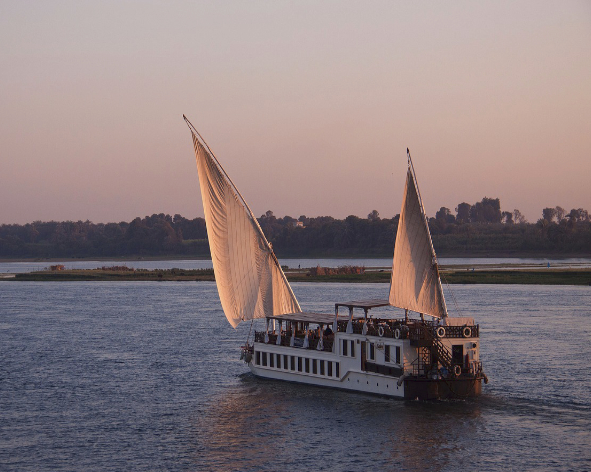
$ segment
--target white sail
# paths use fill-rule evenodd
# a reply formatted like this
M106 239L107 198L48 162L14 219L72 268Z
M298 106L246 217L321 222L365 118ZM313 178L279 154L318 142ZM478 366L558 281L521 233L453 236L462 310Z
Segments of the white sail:
M447 312L437 265L436 258L422 204L409 162L403 202L396 236L389 299L389 303L394 306L437 317L447 317Z
M235 327L242 321L302 311L278 262L256 219L225 172L191 129L196 157L208 237L216 281L221 303L225 314L231 325Z

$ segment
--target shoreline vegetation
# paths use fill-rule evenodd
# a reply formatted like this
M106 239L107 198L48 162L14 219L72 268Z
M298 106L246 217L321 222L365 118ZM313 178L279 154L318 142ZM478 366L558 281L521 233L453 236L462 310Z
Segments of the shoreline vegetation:
M178 214L172 215L162 213L117 223L94 223L90 221L55 221L0 225L0 260L53 260L80 259L111 260L164 258L169 259L210 258L205 221L202 217L188 219ZM591 256L591 217L588 211L582 208L567 211L560 207L542 209L540 220L535 223L528 223L519 211L502 211L499 199L485 198L475 204L459 203L454 212L442 206L428 222L435 250L439 257L544 257ZM293 218L289 216L277 217L270 210L256 219L278 258L356 258L391 257L400 215L383 219L375 209L364 218L352 215L342 219L326 216Z
M185 281L190 282L215 281L213 269L132 269L125 266L115 266L96 269L87 269L65 270L59 269L13 274L0 278L5 281L46 281L50 282L63 281ZM473 267L466 269L441 269L442 283L455 284L524 284L547 285L582 285L591 286L591 269L554 269L508 268L490 269ZM368 270L362 267L346 266L339 268L326 268L286 269L285 273L290 282L329 282L352 283L390 283L391 272L389 268L379 268Z

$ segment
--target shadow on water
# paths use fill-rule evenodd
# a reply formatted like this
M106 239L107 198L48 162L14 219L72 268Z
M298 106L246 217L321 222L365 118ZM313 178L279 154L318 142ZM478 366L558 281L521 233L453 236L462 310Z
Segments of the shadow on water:
M517 398L497 393L487 393L476 399L428 402L396 400L355 393L258 378L249 373L239 375L236 383L219 393L204 396L202 404L191 419L194 436L191 441L193 459L201 470L269 470L313 468L317 470L366 470L369 464L380 470L439 471L467 468L478 470L503 468L529 470L545 467L570 470L590 466L588 451L580 446L591 442L589 405Z
M478 402L466 401L424 402L395 400L278 381L258 379L250 373L241 375L238 384L220 394L207 396L192 420L195 433L195 460L201 468L233 470L272 470L309 467L319 470L361 470L371 463L383 470L443 470L457 463L463 452L462 437L474 435L479 423L480 409Z

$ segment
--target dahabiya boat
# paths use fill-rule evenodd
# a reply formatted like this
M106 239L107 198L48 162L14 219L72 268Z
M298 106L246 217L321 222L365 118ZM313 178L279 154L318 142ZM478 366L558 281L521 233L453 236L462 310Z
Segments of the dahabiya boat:
M409 151L405 188L394 248L389 298L336 302L334 313L316 313L302 310L270 245L250 208L207 144L189 120L183 115L192 135L214 273L223 311L233 328L245 320L266 319L265 331L255 331L253 340L248 339L242 349L242 357L255 376L407 399L471 398L481 393L482 381L487 382L479 356L479 327L472 318L452 317L448 315L436 258ZM404 309L398 316L370 316L370 310L388 306Z

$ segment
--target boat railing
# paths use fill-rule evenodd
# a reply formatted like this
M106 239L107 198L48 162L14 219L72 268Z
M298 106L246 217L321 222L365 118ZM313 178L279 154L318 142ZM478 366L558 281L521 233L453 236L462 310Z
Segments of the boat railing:
M448 351L441 344L438 340L434 340L435 353L428 347L423 347L419 348L419 355L411 364L411 372L414 377L424 377L436 379L440 378L447 379L460 376L477 377L484 375L481 361L473 361L458 363L454 363L451 358ZM438 348L443 348L443 351Z
M375 318L371 318L366 321L357 319L352 321L351 325L352 325L353 334L355 334L390 338L405 339L408 331L405 327L405 324L397 320L387 320ZM348 321L338 321L337 326L339 332L346 332ZM364 334L364 325L368 325Z
M305 332L296 332L294 339L294 345L291 347L291 339L292 335L291 331L286 331L281 333L280 346L289 347L303 348L305 336ZM267 344L277 345L277 334L271 333L267 333L264 331L255 331L254 341L260 343L266 343L266 333L268 336L268 340ZM322 335L323 347L322 351L329 352L333 351L334 336L330 335ZM320 337L316 334L308 333L308 347L305 349L316 350L320 341Z
M478 337L479 337L479 325L468 326L467 325L463 326L447 326L443 327L445 331L445 337L450 338ZM469 328L469 335L465 335L468 333L465 328Z
M468 338L479 337L479 325L474 325L470 326L466 325L462 326L444 326L438 325L432 322L420 322L409 325L410 329L409 338L413 341L419 341L430 340L435 336L438 338Z
M404 339L409 338L413 341L424 341L432 339L433 334L439 337L456 338L479 337L479 325L449 326L442 326L433 321L411 320L407 322L398 320L392 320L371 318L366 321L362 319L355 319L351 323L353 334L383 337L390 338ZM337 328L338 332L346 332L348 321L340 320L337 324ZM365 323L367 325L366 332L363 332Z
M420 348L418 357L411 364L411 370L412 376L417 377L425 377L432 368L431 358L430 351L424 348Z
M430 340L433 337L428 335L432 332L432 327L428 325L414 324L409 330L409 339L412 341Z
M451 368L444 365L439 366L439 361L432 362L430 349L426 348L420 348L419 355L411 364L411 375L415 377L436 379L443 378L450 378L454 375L454 371Z

